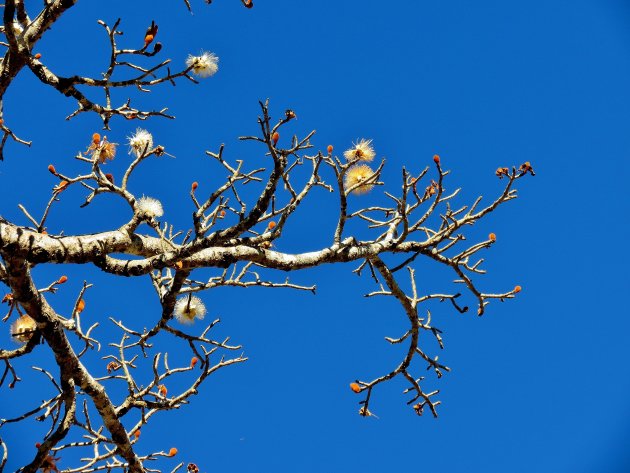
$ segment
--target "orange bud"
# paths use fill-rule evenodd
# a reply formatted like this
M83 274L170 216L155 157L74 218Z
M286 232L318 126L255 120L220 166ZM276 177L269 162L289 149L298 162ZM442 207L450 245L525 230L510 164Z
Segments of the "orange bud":
M350 388L353 392L358 393L361 391L361 388L359 384L355 382L349 384Z
M51 163L48 167L48 171L54 174L56 173L56 169L55 168Z
M67 276L63 275L57 280L57 284L61 284L65 283L68 279Z
M38 441L35 445L36 448L40 448L41 445Z
M220 216L221 217L225 217L226 213L225 210L221 210L219 214Z
M159 385L158 388L159 394L165 397L166 396L168 391L166 387L163 385Z
M3 118L0 118L0 126L3 126L4 122Z
M191 190L194 191L198 188L198 182L196 181L194 182L193 182L191 186Z
M140 429L139 429L134 432L134 435L137 440L140 437L141 433Z
M490 240L494 242L495 240L496 242L496 235L494 233L490 233L488 237L489 239Z
M145 49L154 39L154 36L151 34L146 34L144 38L144 45Z
M42 234L46 235L47 234L49 233L45 230L42 230L41 233Z
M280 136L278 132L274 132L272 136L273 145L276 146L276 145L278 141Z
M114 178L113 174L109 173L108 173L104 175L108 181L113 184L114 182Z
M328 145L327 150L327 151L329 155L332 154L333 150L333 146L332 145Z
M175 264L175 266L176 268L181 270L183 268L183 264L182 261L177 261Z
M513 291L515 293L519 293L522 289L520 285L519 285L515 286L515 287Z
M173 447L169 450L168 456L171 457L175 456L178 452L177 448Z
M194 368L198 361L199 361L197 357L192 357L190 364L190 367L193 368Z
M77 307L77 314L79 314L83 311L85 307L85 303L84 299L80 299L78 302Z
M40 59L42 57L41 53L37 53L34 55L35 59Z
M69 184L69 182L65 180L64 180L60 182L60 184L56 187L56 191L59 192L63 191Z
M270 230L271 230L276 227L276 223L274 221L270 221L268 224L267 228Z
M92 136L92 142L95 144L99 144L100 142L101 137L99 133L94 133Z
M436 164L440 164L440 159L439 154L438 156L437 154L433 156L433 160Z

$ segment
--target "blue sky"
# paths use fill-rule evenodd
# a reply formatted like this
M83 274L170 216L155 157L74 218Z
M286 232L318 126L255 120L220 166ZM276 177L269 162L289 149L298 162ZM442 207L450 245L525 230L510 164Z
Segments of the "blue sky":
M164 52L179 67L188 54L210 49L220 57L220 73L196 86L186 81L133 98L146 107L168 106L177 120L154 119L143 124L176 158L149 161L139 171L131 190L161 199L168 221L187 229L192 208L187 193L193 180L207 193L224 175L203 153L225 143L227 156L259 167L264 153L253 144L237 142L238 136L257 132L258 99L270 98L275 118L291 107L299 117L286 130L302 135L315 128L316 149L332 144L339 153L360 136L373 139L378 156L388 159L383 177L389 190L397 190L401 165L417 173L438 153L450 171L446 188L463 187L458 203L470 203L479 193L490 199L502 189L493 170L531 160L537 175L518 181L519 197L468 231L471 242L496 232L498 242L485 256L489 274L479 280L483 289L501 291L520 283L524 291L513 301L492 304L484 317L457 313L445 304L431 306L435 324L444 330L445 349L438 354L453 371L438 381L427 372L427 387L441 389L440 418L416 417L405 402L403 382L396 380L376 390L371 406L380 419L359 417L357 398L348 388L349 381L377 377L395 366L401 355L382 339L402 335L406 318L393 301L363 298L375 286L351 273L352 265L319 268L290 275L294 282L318 285L318 296L281 290L219 290L204 295L210 317L223 319L216 333L244 346L249 362L216 373L189 406L155 419L143 432L139 450L179 448L179 456L162 464L165 471L178 461L196 462L203 471L394 471L406 468L452 472L630 472L630 393L628 291L628 156L630 149L630 5L623 0L428 2L256 0L254 9L246 10L235 0L215 0L212 5L193 0L194 14L190 16L182 2L79 2L38 45L43 61L58 74L99 74L105 64L106 38L96 19L112 22L120 15L127 47L141 44L145 27L155 19ZM25 70L10 88L4 103L5 122L22 138L35 140L30 150L10 143L0 167L1 215L25 225L16 204L40 214L55 182L46 169L49 162L71 175L82 168L71 157L88 145L92 133L100 128L96 116L64 121L75 105L55 91L44 88ZM84 319L101 322L102 340L119 340L106 318L113 315L140 329L160 316L148 278L118 281L91 267L39 267L35 275L41 286L66 273L71 281L49 300L60 313L68 312L84 279L91 283ZM49 216L49 232L81 233L115 228L128 218L129 211L107 196L80 210L83 194L71 188ZM336 199L322 191L312 195L276 247L290 253L316 249L331 240ZM38 401L46 384L29 366L50 363L42 346L19 366L24 381L11 392L0 390L4 417ZM12 448L9 471L31 456L41 425L0 429ZM450 289L451 275L421 260L416 266L419 285L428 291ZM121 144L138 124L114 119L108 137ZM127 163L123 155L109 165L112 173L121 172ZM187 360L187 351L167 345L173 359ZM380 202L379 189L352 204ZM95 371L103 374L99 357L109 353L90 354ZM358 225L350 229L360 237L367 233ZM63 455L62 467L70 466L71 454Z

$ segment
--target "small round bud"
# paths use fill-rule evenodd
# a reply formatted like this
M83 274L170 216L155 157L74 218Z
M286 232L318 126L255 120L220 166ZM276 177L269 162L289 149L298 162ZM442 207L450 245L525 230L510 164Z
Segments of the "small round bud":
M520 285L519 285L515 286L515 287L513 291L514 293L518 293L521 292L522 288Z
M331 155L333 151L333 149L334 149L332 145L328 145L327 147L327 151L329 155Z
M361 388L359 384L355 382L349 384L350 388L353 392L358 393L361 391Z
M494 242L495 240L496 242L496 235L494 233L490 233L488 237L490 241Z
M270 221L267 226L268 229L271 230L275 228L276 226L276 222L272 221Z
M108 181L113 184L114 182L114 178L113 174L109 173L108 173L104 175Z
M433 156L433 160L436 164L440 164L440 156L436 154L436 155Z
M42 57L41 53L36 53L34 56L35 59L40 59Z
M168 456L171 457L175 456L178 452L177 448L173 447L169 450Z
M190 367L193 368L194 368L197 363L200 360L196 357L192 357L190 364Z
M141 433L140 429L139 429L134 432L134 436L137 440L140 437Z
M277 131L273 133L272 138L272 139L274 146L276 145L280 137L279 133Z
M92 142L95 144L99 144L101 139L101 137L99 133L94 133L92 136Z
M194 181L191 186L191 191L195 192L194 191L198 188L198 182L196 181Z
M53 174L56 174L56 170L54 166L55 165L50 164L49 166L48 164L48 171Z

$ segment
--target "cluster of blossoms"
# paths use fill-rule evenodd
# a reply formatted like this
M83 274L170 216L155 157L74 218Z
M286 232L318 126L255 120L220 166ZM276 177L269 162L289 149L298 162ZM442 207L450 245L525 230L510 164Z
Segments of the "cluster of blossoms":
M350 148L343 153L345 158L349 161L353 163L347 172L344 181L346 189L354 188L352 192L357 195L363 194L369 192L374 186L374 172L368 165L359 163L372 161L376 154L371 144L373 140L361 139Z
M199 56L189 55L186 61L187 67L191 67L193 73L203 78L209 77L215 74L218 70L218 64L219 58L214 53L206 52L202 52Z
M108 141L106 136L101 137L99 133L92 134L92 141L88 147L85 154L90 155L92 159L102 164L115 158L117 149L117 144ZM138 128L132 136L128 137L129 153L134 154L139 157L150 152L153 148L153 136L146 130Z

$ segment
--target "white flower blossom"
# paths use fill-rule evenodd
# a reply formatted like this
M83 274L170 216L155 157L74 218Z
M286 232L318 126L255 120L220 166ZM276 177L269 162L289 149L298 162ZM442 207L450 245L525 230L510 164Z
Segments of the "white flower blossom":
M347 172L345 179L345 188L349 189L354 187L353 194L360 195L369 192L374 186L373 181L370 183L365 183L374 175L374 171L367 165L353 165Z
M16 342L26 343L31 339L34 333L37 328L35 320L28 315L25 314L18 318L11 326L11 334Z
M155 217L161 217L163 214L163 208L161 203L156 199L149 197L144 196L137 200L136 205L137 210L142 214L152 218Z
M153 138L151 134L146 130L138 128L132 136L128 137L128 141L130 149L129 152L134 154L138 157L142 155L144 151L149 152L153 147Z
M175 318L182 324L192 324L195 319L203 319L206 313L206 308L202 300L195 296L186 296L179 299L175 304L174 311Z
M344 157L349 161L358 158L362 161L372 161L375 156L375 152L372 146L371 147L372 140L361 139L357 143L353 143L353 147L349 149L344 152Z
M203 52L198 56L189 55L186 61L187 67L192 67L193 73L203 78L209 77L215 74L218 70L218 64L219 58L213 53L207 52Z

